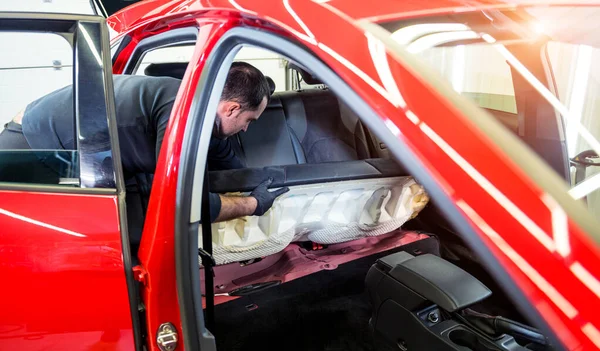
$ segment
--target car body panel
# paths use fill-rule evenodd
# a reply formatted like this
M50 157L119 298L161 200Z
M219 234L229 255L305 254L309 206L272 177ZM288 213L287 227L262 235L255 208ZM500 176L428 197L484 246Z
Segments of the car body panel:
M200 31L196 49L176 100L158 164L139 257L146 275L140 279L144 285L142 293L146 308L149 345L152 350L158 349L154 341L159 324L171 321L181 331L174 263L174 236L178 172L186 123L199 80L208 56L221 36L231 28L243 26L274 32L302 44L337 72L383 119L391 132L406 145L467 219L500 264L569 350L600 349L600 319L595 312L600 310L600 254L596 242L558 204L558 200L521 169L459 105L469 103L441 92L441 87L384 44L384 39L365 29L355 19L377 20L480 8L513 6L498 2L471 2L464 8L461 2L441 1L428 4L384 2L378 7L338 0L322 3L307 1L260 2L202 1L148 1L137 4L116 14L107 21L118 33L115 41L127 34L131 41L115 61L114 72L119 73L133 48L143 38L180 26L197 25ZM20 289L8 290L0 306L3 314L2 343L13 349L83 348L133 349L133 336L125 276L117 199L117 195L51 193L21 190L1 190L0 195L3 263L0 267L0 276Z
M55 150L41 145L37 150L12 150L3 155L9 166L23 162L18 169L23 175L23 179L4 178L0 185L0 275L3 279L3 291L0 306L0 349L21 350L52 350L68 348L130 350L134 348L134 331L139 324L134 324L136 307L130 288L133 281L129 259L127 232L121 227L122 201L119 154L116 141L109 132L114 120L112 77L109 70L108 32L102 17L68 14L18 12L1 12L2 31L45 32L64 36L70 43L73 50L73 121L76 150ZM41 168L31 164L37 160L54 171L54 177L38 177ZM52 159L62 163L58 168Z
M200 29L198 37L205 40L199 39L191 62L194 62L194 67L188 70L182 82L180 90L173 107L172 116L166 131L153 182L153 190L151 195L138 257L148 274L148 279L142 293L142 298L147 308L147 325L151 350L158 350L155 341L155 334L160 324L168 321L172 323L181 331L179 310L177 302L176 275L174 260L175 249L174 242L175 215L177 207L176 196L178 177L178 168L186 122L203 65L209 52L223 33L229 28L226 21L210 19L206 20L201 19L197 22Z
M594 312L600 308L598 281L600 273L597 263L600 256L597 245L572 221L567 219L556 202L513 162L471 121L432 85L388 52L383 44L351 21L366 5L351 6L349 2L339 2L339 13L327 7L337 6L335 0L324 5L308 1L258 2L240 1L211 1L216 8L228 8L221 12L215 10L212 14L220 16L220 24L210 24L211 29L204 29L205 43L199 44L182 85L183 96L178 97L168 132L169 138L161 153L156 180L160 190L152 195L149 213L160 213L146 227L145 235L148 243L160 242L165 252L159 260L157 250L141 252L142 262L171 262L173 235L167 231L174 229L175 191L179 153L187 114L197 81L211 47L226 29L240 24L240 17L255 17L261 20L243 24L273 31L302 43L338 73L385 121L391 131L406 144L469 220L487 246L568 349L592 349L600 346L594 338L600 328L600 320ZM200 13L208 10L202 1L157 2L150 12L151 3L137 4L112 16L120 23L114 29L135 31L176 13ZM160 272L161 297L152 297L158 306L167 295L172 303L176 296L174 287L165 288L163 284L175 284L175 267L156 267ZM438 13L443 6L430 5L423 7L411 3L415 8L398 6L398 10L421 14ZM482 6L504 6L503 2L480 2ZM169 307L173 313L168 320L177 320L177 309L173 304ZM150 319L162 320L158 314L149 313ZM375 9L363 16L380 16ZM385 77L390 74L394 77L392 84ZM456 2L438 2L452 5ZM199 18L210 18L205 14Z
M8 350L108 349L113 350L134 350L133 331L122 254L122 248L116 195L92 195L0 190L0 219L3 228L0 234L0 273L4 287L0 304L1 315L0 322L0 348Z

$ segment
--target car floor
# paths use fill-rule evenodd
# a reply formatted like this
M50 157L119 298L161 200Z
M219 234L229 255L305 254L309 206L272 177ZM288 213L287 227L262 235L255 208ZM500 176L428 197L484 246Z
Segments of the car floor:
M437 239L429 238L389 251L363 258L340 266L336 270L323 271L216 306L215 313L215 334L218 350L362 350L374 350L374 342L368 327L371 311L367 294L365 290L364 280L370 266L380 257L403 250L410 252L418 251L437 253L438 248Z

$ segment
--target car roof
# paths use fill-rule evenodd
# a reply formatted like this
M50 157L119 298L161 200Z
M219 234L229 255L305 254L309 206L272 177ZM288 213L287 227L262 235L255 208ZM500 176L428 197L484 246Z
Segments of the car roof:
M146 0L134 4L117 12L106 20L112 28L119 33L125 32L139 24L159 18L176 14L225 9L238 12L244 15L266 19L262 13L269 13L269 18L278 21L286 22L284 18L290 15L287 11L281 11L273 15L273 6L280 6L283 10L285 6L302 6L308 3L316 3L329 10L332 15L342 16L347 21L363 20L373 22L405 18L427 16L446 13L466 12L484 9L497 8L509 8L518 6L539 5L549 6L566 5L571 6L591 4L600 4L600 0L591 0L579 1L575 5L573 1L543 0L474 0L470 1L458 0L377 0L377 7L367 1L345 0L283 0L283 4L271 1L242 0Z

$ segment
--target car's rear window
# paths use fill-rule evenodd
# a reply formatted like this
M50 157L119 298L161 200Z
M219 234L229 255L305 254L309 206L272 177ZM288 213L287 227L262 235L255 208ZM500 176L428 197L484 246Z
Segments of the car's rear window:
M571 189L570 194L577 199L585 199L590 211L600 219L600 163L596 162L600 148L600 124L597 117L600 95L600 44L592 33L597 33L597 24L589 14L600 12L599 7L523 7L506 10L491 10L391 21L379 24L390 33L391 39L432 68L457 92L468 98L508 128L555 170Z
M454 46L435 47L416 52L425 61L438 70L440 74L450 82L455 91L475 101L480 107L509 113L516 114L517 110L515 95L510 68L502 56L493 48L488 45L460 45ZM485 61L485 65L478 64Z

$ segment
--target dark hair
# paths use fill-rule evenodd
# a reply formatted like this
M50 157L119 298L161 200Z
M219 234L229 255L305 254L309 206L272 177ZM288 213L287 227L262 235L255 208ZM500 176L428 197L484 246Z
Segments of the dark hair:
M225 101L236 101L245 109L256 110L262 101L265 96L268 102L270 95L270 90L269 85L265 77L256 67L244 62L233 62L228 73L221 99Z

